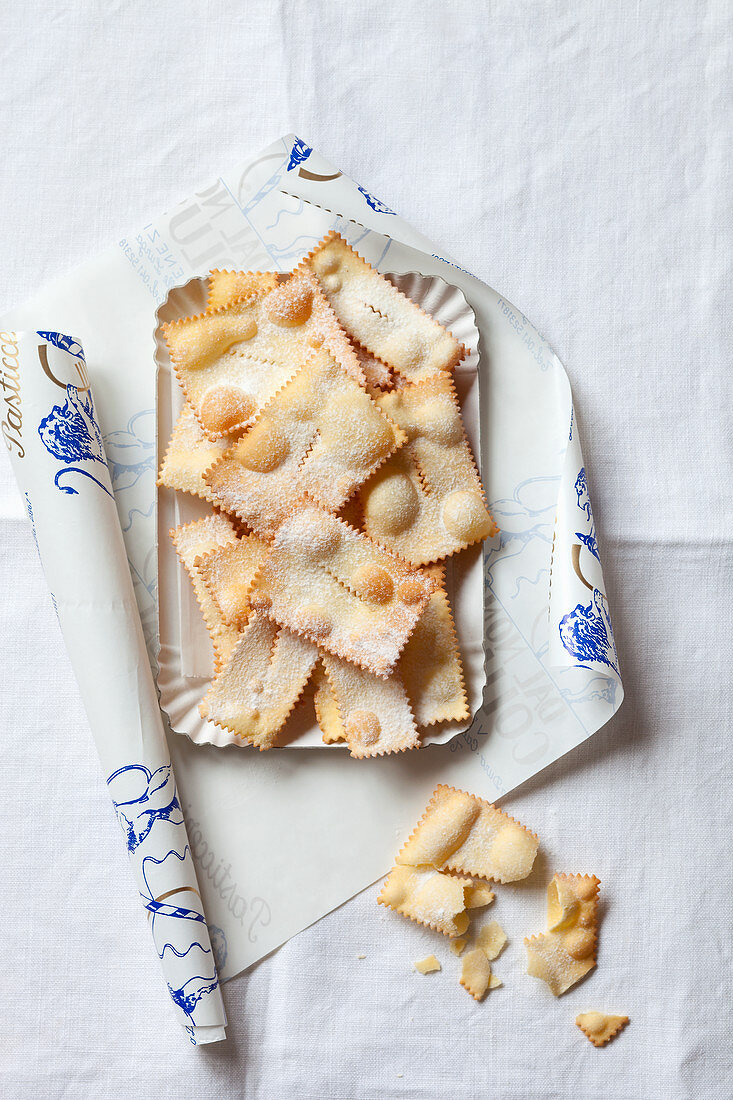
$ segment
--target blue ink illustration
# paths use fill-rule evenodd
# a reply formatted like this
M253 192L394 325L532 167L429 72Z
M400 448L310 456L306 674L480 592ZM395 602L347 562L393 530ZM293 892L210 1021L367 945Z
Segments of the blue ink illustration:
M600 563L600 555L595 533L595 528L585 470L582 466L575 482L575 488L578 508L583 512L590 526L590 531L585 534L580 532L575 532L577 538Z
M168 987L171 997L188 1017L194 1027L196 1025L192 1015L196 1006L203 996L216 990L218 986L218 980L216 976L212 978L206 978L199 975L190 977L180 988L174 989L168 982ZM184 992L187 985L195 981L202 983L188 993Z
M81 395L76 386L68 384L66 388L67 399L64 405L53 406L50 413L39 424L38 433L45 448L56 459L67 464L55 474L54 483L62 492L78 496L78 490L69 484L61 484L62 477L71 474L79 474L94 482L108 495L112 495L104 484L88 470L72 464L87 461L107 466L101 434L96 420L91 391Z
M359 186L358 189L359 191L365 199L369 207L374 211L380 213L392 215L396 216L396 212L390 208L380 200L369 193L363 188Z
M598 589L594 589L591 602L586 606L579 604L560 621L559 628L561 640L564 647L584 668L595 663L605 664L618 673L618 662L609 613L605 597Z
M585 703L596 701L601 701L610 706L615 704L618 685L618 680L605 676L595 676L589 681L584 682L580 688L574 690L570 688L563 688L560 693L570 704Z
M296 137L290 155L286 168L286 171L290 172L308 158L312 152L312 147L307 146L305 142L301 139Z
M83 363L85 362L83 350L80 343L67 335L55 332L48 332L38 331L37 335L44 339L53 346L65 351L77 358Z
M588 489L585 469L583 466L580 470L575 482L575 488L578 506L586 515L589 522L592 521L591 504Z
M176 824L183 824L183 815L177 796L171 766L162 767L151 773L144 765L132 764L119 769L108 778L107 783L110 787L116 814L127 840L128 851L133 853L148 836L156 820L162 819L172 821ZM115 792L132 794L133 797L115 799Z
M118 769L107 778L117 817L125 835L128 852L137 864L141 898L148 913L157 954L166 968L167 983L171 997L192 1028L196 1023L195 1014L200 1001L218 988L218 980L212 947L206 945L206 924L193 870L183 814L170 763L152 771L143 764L132 763ZM190 1040L195 1043L195 1033L189 1029Z
M499 541L487 545L485 553L486 584L493 591L510 583L515 587L509 599L516 600L522 595L522 586L535 589L540 582L549 584L549 563L559 478L535 477L523 481L516 487L513 496L492 501L491 509L500 527Z
M579 532L574 533L579 540L589 551L596 559L600 561L600 557L597 542L595 536L595 531L593 525L590 533L586 534Z

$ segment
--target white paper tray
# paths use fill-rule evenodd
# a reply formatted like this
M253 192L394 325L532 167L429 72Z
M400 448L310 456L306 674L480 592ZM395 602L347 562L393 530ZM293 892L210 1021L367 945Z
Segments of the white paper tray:
M174 550L168 534L170 529L210 514L210 506L188 494L158 489L158 552L160 648L158 682L163 710L167 713L172 729L199 744L248 746L229 731L200 717L198 706L213 676L213 651L189 579ZM483 575L481 550L478 546L446 560L446 585L455 620L464 667L471 716L467 722L440 723L423 731L422 744L444 743L468 728L481 702L485 682L483 636ZM475 317L462 292L442 279L413 272L405 274L385 273L397 287L435 317L471 351L455 371L455 381L468 437L478 463L481 455L478 379L479 337ZM172 427L182 408L184 400L171 366L161 324L198 313L206 308L206 279L196 278L171 290L156 314L155 346L158 375L157 429L159 457L164 453ZM324 745L311 705L298 706L289 719L282 748L314 747L344 751L346 744Z

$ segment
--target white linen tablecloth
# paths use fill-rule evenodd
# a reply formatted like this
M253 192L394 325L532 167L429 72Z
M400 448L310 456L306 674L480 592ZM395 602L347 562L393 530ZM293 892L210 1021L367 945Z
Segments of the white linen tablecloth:
M731 607L730 264L730 6L725 0L584 2L320 3L77 3L9 6L3 30L0 311L189 193L193 186L292 129L526 312L564 360L573 386L627 696L618 717L591 740L504 800L502 806L541 834L543 854L528 885L499 889L493 911L512 941L494 968L506 983L478 1006L458 984L459 964L441 939L377 907L372 887L225 987L230 1039L212 1048L189 1049L170 1008L9 463L0 456L0 660L4 766L1 814L3 1025L0 1034L0 1092L3 1096L329 1098L710 1098L732 1095L730 965L731 803L729 782ZM544 884L555 869L596 872L603 881L599 966L586 981L558 1001L525 971L523 937L544 927ZM629 1014L632 1024L609 1048L595 1051L574 1025L575 1014L590 1008ZM422 978L411 961L435 951L444 971Z

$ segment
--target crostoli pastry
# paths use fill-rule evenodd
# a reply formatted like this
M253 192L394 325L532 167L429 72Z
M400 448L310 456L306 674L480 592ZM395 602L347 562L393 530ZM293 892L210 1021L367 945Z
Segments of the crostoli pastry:
M387 754L413 748L419 745L419 736L414 716L398 672L393 673L388 679L383 679L345 660L324 653L322 659L323 667L339 717L339 725L353 757L367 757Z
M434 582L315 504L303 499L295 504L289 517L281 523L271 544L269 553L255 578L250 595L252 606L265 610L274 620L314 642L329 652L384 677L393 673L400 653L417 622L433 590Z
M229 730L244 740L263 750L272 747L279 732L303 691L318 657L317 647L274 623L263 614L254 612L241 633L229 658L213 681L200 706L202 716Z
M229 542L198 556L195 563L196 572L203 582L219 612L223 622L240 628L245 625L250 610L249 593L253 580L269 549L268 544L253 533L249 533L233 542Z
M419 727L431 726L438 722L466 720L470 714L456 631L446 589L443 568L438 565L425 568L423 572L434 581L436 587L402 652L399 663L399 673Z
M196 564L200 557L219 548L236 544L237 537L232 523L224 516L213 513L207 517L171 530L170 535L177 553L191 580L213 646L216 667L220 667L231 655L240 634L237 626L226 623L220 611L197 571Z
M210 440L202 428L191 406L186 402L175 424L159 472L158 485L197 496L208 501L212 500L210 490L204 479L207 470L231 447L232 439L224 436L214 441Z
M163 330L176 376L204 431L213 439L247 428L271 397L296 373L313 349L325 345L346 371L362 383L364 378L354 350L320 291L316 280L304 269L273 289L256 288L250 295L198 315L165 324Z
M279 279L277 273L267 272L248 272L216 269L210 272L208 283L207 308L216 309L229 304L239 298L248 296L255 292L261 292L265 293L277 287Z
M528 961L527 973L545 981L555 996L561 995L574 985L596 965L597 927L597 910L600 881L595 875L567 874L555 874L548 887L547 902L547 931L525 939Z
M459 982L477 1001L481 1001L490 989L499 987L504 983L492 973L490 962L485 951L479 947L473 949L465 954L462 959L462 970Z
M378 897L378 902L413 921L434 929L449 937L461 936L468 929L469 918L466 912L465 891L471 884L469 879L441 873L429 867L414 867L397 865L390 872Z
M406 435L385 415L364 388L345 372L324 348L313 350L306 364L273 396L252 425L225 454L217 459L204 478L212 498L262 536L271 537L292 507L293 499L306 494L331 511L338 511L355 490L406 440Z
M307 258L306 265L317 276L324 293L343 327L363 348L406 379L414 381L442 371L451 371L465 355L465 348L441 325L400 292L355 252L337 232L328 235Z
M427 865L441 870L503 883L523 879L530 873L539 845L537 836L495 806L478 797L445 785L438 785L421 820L397 856L397 864L416 866Z
M379 407L407 434L408 442L373 475L360 491L365 531L374 539L417 566L445 558L496 533L497 528L486 506L483 489L463 426L457 396L450 376L442 374L376 397Z
M619 1033L629 1022L628 1016L603 1013L595 1011L578 1014L576 1018L576 1024L594 1046L601 1047L605 1045Z

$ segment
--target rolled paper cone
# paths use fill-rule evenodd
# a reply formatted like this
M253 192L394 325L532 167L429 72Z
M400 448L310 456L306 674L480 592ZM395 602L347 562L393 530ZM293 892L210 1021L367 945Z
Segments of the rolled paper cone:
M79 341L57 332L0 332L1 429L33 529L41 561L109 789L175 1011L194 1045L225 1039L226 1020L215 963L142 630L83 351Z

